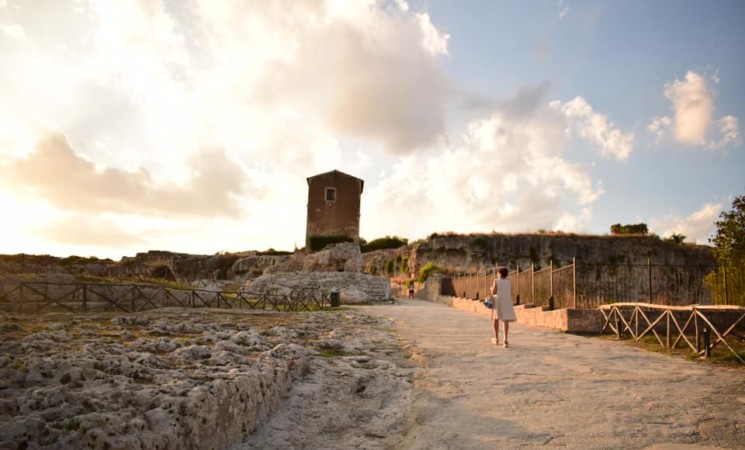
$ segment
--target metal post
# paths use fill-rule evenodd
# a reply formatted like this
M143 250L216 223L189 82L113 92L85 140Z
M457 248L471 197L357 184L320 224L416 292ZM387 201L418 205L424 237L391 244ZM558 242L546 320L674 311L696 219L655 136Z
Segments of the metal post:
M573 306L576 310L577 306L577 302L576 283L576 259L574 256L572 259L572 267L573 289Z
M728 296L727 267L725 266L727 265L723 266L724 290L724 303L725 305L729 305Z
M710 330L706 326L703 331L704 347L704 354L705 358L709 358L711 354L710 341Z
M616 322L616 326L617 338L620 339L622 338L621 323L621 321L618 315L620 314L620 311L616 310L616 318L615 316Z
M649 296L649 303L653 303L652 298L652 283L651 262L651 257L648 256L648 276Z
M553 260L549 261L549 265L550 283L550 297L553 297L554 293L553 288L553 265L552 261Z
M531 263L531 300L534 305L535 305L535 292L534 273L535 275L534 263Z

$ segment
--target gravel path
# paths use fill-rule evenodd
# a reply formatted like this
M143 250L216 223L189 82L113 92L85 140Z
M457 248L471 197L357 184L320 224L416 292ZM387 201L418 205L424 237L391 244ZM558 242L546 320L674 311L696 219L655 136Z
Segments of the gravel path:
M589 449L643 448L659 450L675 449L745 448L745 369L716 366L646 351L618 342L514 325L510 334L510 348L492 347L489 320L479 314L460 311L435 303L405 300L398 305L361 307L360 311L393 319L398 336L421 354L423 370L415 381L413 402L405 435L392 448L412 449L576 448Z

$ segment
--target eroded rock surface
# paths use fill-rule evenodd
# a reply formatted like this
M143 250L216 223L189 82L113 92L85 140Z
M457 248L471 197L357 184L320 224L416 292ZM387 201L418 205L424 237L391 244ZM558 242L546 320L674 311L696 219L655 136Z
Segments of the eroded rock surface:
M245 440L281 402L297 379L329 375L353 381L353 396L370 399L375 409L388 400L391 413L378 425L389 428L404 423L405 403L410 399L412 367L401 366L400 348L386 321L351 311L283 314L217 310L164 309L126 315L110 314L25 316L5 314L0 319L0 448L220 449ZM331 395L320 385L308 395Z

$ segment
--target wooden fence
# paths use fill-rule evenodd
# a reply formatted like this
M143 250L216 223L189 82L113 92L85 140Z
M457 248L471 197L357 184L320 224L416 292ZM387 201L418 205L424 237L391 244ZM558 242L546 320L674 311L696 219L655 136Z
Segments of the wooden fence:
M277 292L252 292L244 290L230 292L201 289L177 288L155 285L86 283L82 282L64 283L29 281L0 275L0 310L33 313L52 311L83 312L96 311L118 311L130 313L162 307L217 308L281 311L312 311L330 306L330 293L314 290L294 290L283 293Z
M664 348L673 349L684 342L698 356L708 356L713 349L720 344L725 347L741 362L745 364L745 360L733 346L735 339L745 320L745 307L724 305L704 306L667 306L644 303L617 303L599 306L604 319L602 332L611 331L621 339L628 333L636 342L647 336L654 336L659 344Z

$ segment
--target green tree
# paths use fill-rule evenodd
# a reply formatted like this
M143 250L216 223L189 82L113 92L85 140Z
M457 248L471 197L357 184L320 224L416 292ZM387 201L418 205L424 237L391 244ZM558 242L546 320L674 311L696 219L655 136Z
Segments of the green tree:
M708 240L715 246L714 254L719 267L705 277L705 284L712 289L714 304L725 304L745 306L745 194L734 198L731 210L721 212L715 224L717 228L715 235Z
M720 212L719 220L715 222L717 229L714 237L708 240L715 246L714 254L720 265L740 265L745 266L745 194L735 198L732 204L732 210Z
M622 225L618 223L611 226L610 229L612 235L648 235L648 226L644 223L632 224L628 224Z
M668 237L664 239L665 242L669 242L676 245L680 245L684 243L686 236L681 234L675 233L673 233Z

